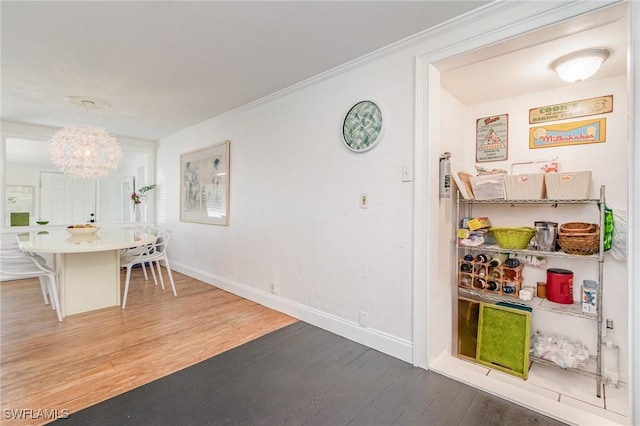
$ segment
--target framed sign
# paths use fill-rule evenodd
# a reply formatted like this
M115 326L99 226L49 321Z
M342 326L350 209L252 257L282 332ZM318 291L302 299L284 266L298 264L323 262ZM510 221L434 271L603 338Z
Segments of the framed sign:
M529 135L529 147L530 149L582 144L601 143L606 142L606 118L578 121L559 124L542 125L537 127L530 128Z
M613 95L598 97L568 102L559 104L549 105L534 108L529 110L529 123L532 124L543 122L561 120L595 115L609 113L613 111Z
M230 140L225 142L190 152L181 155L181 200L180 205L181 209L180 220L186 222L192 222L221 225L228 225L229 219L229 186L230 179L229 168Z
M476 162L502 161L508 159L508 113L500 115L482 118L476 121Z

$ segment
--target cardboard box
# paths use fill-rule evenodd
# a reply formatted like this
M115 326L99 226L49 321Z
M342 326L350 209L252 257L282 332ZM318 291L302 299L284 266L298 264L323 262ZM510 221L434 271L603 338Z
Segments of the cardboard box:
M473 231L484 228L488 228L491 227L491 223L487 217L477 217L479 218L475 218L468 220L467 225L469 229L469 230Z
M582 287L582 312L596 314L597 312L597 285L595 281L585 280L585 283Z

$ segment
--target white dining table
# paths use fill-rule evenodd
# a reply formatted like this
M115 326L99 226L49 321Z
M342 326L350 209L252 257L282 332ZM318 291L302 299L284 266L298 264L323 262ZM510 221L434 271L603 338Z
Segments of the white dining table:
M42 254L53 254L55 267L59 274L59 284L61 311L63 317L119 305L121 297L120 284L120 253L122 249L153 243L157 239L154 235L133 229L109 228L101 228L94 234L72 235L65 229L46 231L21 233L17 235L19 247L24 251Z

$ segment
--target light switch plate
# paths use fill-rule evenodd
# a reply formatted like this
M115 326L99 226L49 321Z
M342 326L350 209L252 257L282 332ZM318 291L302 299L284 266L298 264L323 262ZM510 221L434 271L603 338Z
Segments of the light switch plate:
M402 182L411 182L412 180L411 166L407 165L403 165L402 168Z

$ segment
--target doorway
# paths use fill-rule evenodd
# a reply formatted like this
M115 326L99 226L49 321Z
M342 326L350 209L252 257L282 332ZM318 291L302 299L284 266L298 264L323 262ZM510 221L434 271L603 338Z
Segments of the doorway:
M454 326L442 326L444 320L453 324L454 312L451 301L457 292L453 285L443 288L443 283L453 283L456 255L452 241L456 226L451 219L456 204L451 200L438 200L438 158L445 151L454 152L453 158L463 159L463 166L475 166L474 123L489 108L489 115L502 114L507 107L515 123L520 113L527 119L528 110L537 106L537 101L522 100L528 91L560 90L563 83L548 88L535 87L530 67L521 72L512 89L525 91L492 99L477 91L482 99L466 103L455 98L473 95L474 86L484 90L509 85L510 81L497 72L510 54L526 55L528 49L551 51L551 42L561 38L573 45L581 32L598 29L604 25L632 25L629 10L632 6L627 1L588 10L575 7L541 13L527 9L537 7L528 2L518 12L500 17L499 7L482 17L475 16L475 22L464 30L459 40L448 40L449 45L435 46L433 51L418 58L417 93L418 100L416 150L415 230L416 235L414 281L414 363L456 378L524 405L537 404L539 395L528 395L516 386L470 374L464 377L455 370L461 368L451 353ZM627 158L637 159L626 132L633 136L633 126L625 121L621 129L625 135L611 139L610 143L625 144L627 151L620 164L623 180L609 181L606 185L614 187L622 182L622 188L614 199L619 207L624 208L633 203L627 192L633 184L633 173L625 170ZM540 402L536 409L558 418L571 421L588 418L589 404L579 403L572 408L547 406ZM634 296L631 286L632 264L630 260L618 279L625 297L618 297L619 306L624 307ZM466 86L450 87L458 71L481 63L487 68L477 68L466 80ZM625 360L628 365L629 385L624 391L623 400L634 401L634 371L632 363ZM627 100L625 93L619 98L618 111L622 116L627 116L627 105L638 105L634 98ZM626 325L633 329L633 322L628 320L634 312L617 311L610 306L608 311L620 315L625 325L622 335L626 336ZM494 28L484 33L479 27L499 20L509 31ZM520 133L510 136L512 144L528 142L528 135ZM580 157L568 154L566 164L572 167L581 167ZM633 419L634 409L632 402L629 407L624 406L622 418ZM610 75L605 77L626 83L626 65L624 75ZM504 99L517 99L520 104L515 112L513 105L507 106ZM591 162L613 163L610 158L591 158ZM631 56L630 69L636 74L637 58ZM630 45L625 45L620 52L626 60ZM631 353L634 341L624 342ZM630 86L621 90L633 93ZM559 5L549 5L549 9L557 9ZM629 38L622 27L626 43ZM458 109L448 109L453 103ZM434 236L435 228L440 234ZM484 105L476 107L483 100Z
M89 179L74 179L63 173L42 171L40 175L40 219L49 221L51 225L65 225L92 223L96 222L96 181Z

